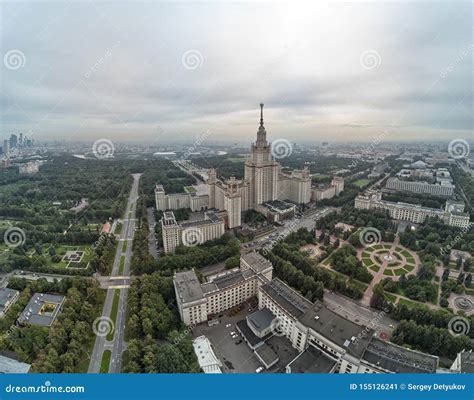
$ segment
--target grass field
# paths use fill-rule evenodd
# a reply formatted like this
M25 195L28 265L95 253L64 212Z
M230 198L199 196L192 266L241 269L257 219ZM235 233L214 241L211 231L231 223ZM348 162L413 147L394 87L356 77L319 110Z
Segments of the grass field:
M193 193L196 192L196 188L195 188L192 186L187 186L185 187L184 188L185 192L189 193Z
M119 268L119 272L118 270L119 275L123 275L124 268L125 256L121 256Z
M105 350L103 354L101 362L100 373L108 373L109 369L110 362L111 358L111 351L109 350Z
M126 240L124 240L122 249L122 253L125 253L127 249L128 241Z
M353 182L357 187L362 188L366 186L370 183L370 180L366 179L359 179Z
M110 317L113 323L112 327L115 327L119 301L120 295L120 291L119 289L115 289L111 313ZM107 334L106 339L110 341L114 338L115 329L113 329Z

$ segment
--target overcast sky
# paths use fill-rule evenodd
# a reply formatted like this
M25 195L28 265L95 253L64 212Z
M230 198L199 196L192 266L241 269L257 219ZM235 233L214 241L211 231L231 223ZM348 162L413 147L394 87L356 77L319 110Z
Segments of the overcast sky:
M373 137L388 129L385 140L447 140L453 138L470 139L473 119L473 75L472 4L449 1L431 4L411 2L387 3L330 3L326 5L292 2L238 3L72 1L68 2L21 2L3 3L0 30L2 41L1 90L2 138L12 133L29 132L38 139L94 140L99 138L160 142L190 139L209 131L214 141L229 140L240 142L254 140L259 118L259 102L265 102L265 121L269 139L282 138L293 140L371 141Z

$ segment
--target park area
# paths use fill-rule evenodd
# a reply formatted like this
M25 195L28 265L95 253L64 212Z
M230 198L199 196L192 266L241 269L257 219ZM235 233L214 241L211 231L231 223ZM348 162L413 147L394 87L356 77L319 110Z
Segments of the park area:
M419 264L418 257L415 252L411 251L400 245L394 246L393 244L382 243L367 247L359 251L358 257L366 268L375 275L383 268L382 274L385 276L394 277L398 277L403 274L414 274L418 268Z

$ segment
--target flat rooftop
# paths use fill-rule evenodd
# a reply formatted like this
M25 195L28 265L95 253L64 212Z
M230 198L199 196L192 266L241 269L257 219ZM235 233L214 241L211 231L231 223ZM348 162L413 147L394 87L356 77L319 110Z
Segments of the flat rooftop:
M39 293L35 293L30 300L18 319L20 323L36 325L46 327L51 326L59 313L62 305L65 299L65 296Z
M298 355L289 365L291 369L291 373L331 373L338 362L334 360L325 355L324 353L312 346L309 346L306 350Z
M323 304L317 301L314 306L305 312L299 319L304 325L309 327L348 352L358 357L361 357L368 345L373 335L373 330L359 325L343 317L329 309Z
M0 289L0 311L1 313L9 301L10 302L13 298L19 294L19 291L17 290L12 289L8 288L3 288L5 289Z
M295 205L281 200L272 200L274 201L269 201L262 203L262 205L269 209L282 212L283 211L287 211L295 208Z
M175 287L176 292L178 296L182 303L185 303L199 300L203 298L203 291L201 287L201 284L194 270L189 270L187 271L179 272L175 273L173 280Z
M268 344L265 343L258 348L254 350L256 354L267 367L275 364L279 359L278 355L276 354Z
M240 269L212 278L209 282L202 284L202 290L204 294L206 294L216 290L222 290L250 278L255 275L254 271L250 270L241 271Z
M247 316L247 323L257 331L262 331L270 327L272 323L276 318L274 314L267 308L265 307Z
M258 273L272 266L271 262L264 257L260 254L254 251L248 253L241 256L241 260L242 260L247 264L257 273Z
M313 304L308 300L277 278L265 284L260 288L273 300L291 315L295 318L299 318L312 307Z
M21 362L11 358L1 355L0 356L0 374L9 373L28 373L31 367L31 365L26 363Z
M362 358L368 362L379 367L395 373L435 373L438 365L438 357L405 348L392 343L373 338L369 344Z

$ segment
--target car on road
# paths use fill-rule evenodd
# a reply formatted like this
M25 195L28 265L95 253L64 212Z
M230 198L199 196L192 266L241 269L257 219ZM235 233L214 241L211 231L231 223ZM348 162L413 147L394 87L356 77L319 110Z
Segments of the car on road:
M261 373L262 372L264 368L260 366L260 367L257 368L255 372L257 373Z
M226 323L226 328L228 328L232 326L232 324L228 323L227 325Z
M237 332L233 331L231 332L230 333L231 337L232 336L236 335L236 333Z

